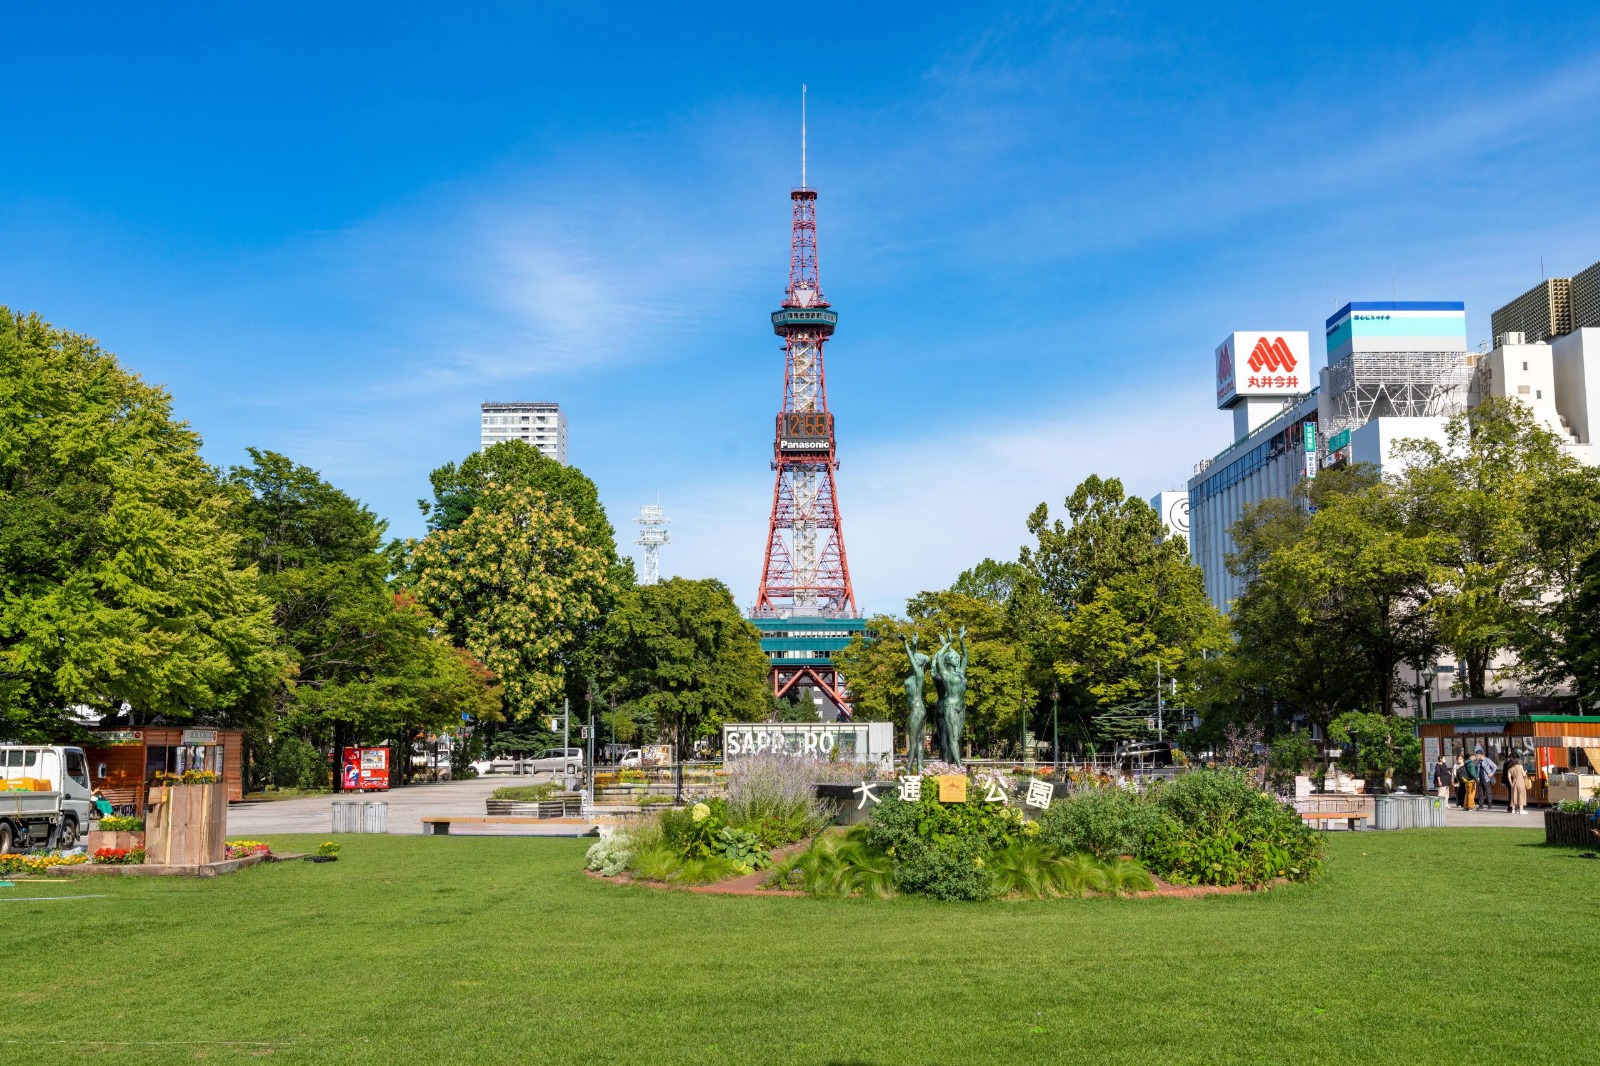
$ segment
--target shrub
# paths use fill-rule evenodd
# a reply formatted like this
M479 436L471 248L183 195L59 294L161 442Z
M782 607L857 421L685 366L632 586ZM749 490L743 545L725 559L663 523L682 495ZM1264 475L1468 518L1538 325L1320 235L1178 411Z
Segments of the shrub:
M1271 783L1280 787L1291 785L1295 777L1304 773L1317 757L1317 747L1302 733L1290 733L1278 736L1272 742L1268 759L1268 778Z
M992 898L995 890L990 871L985 867L984 851L969 840L940 847L926 846L914 847L895 857L895 883L903 891L927 895L937 899L960 901L976 901Z
M891 857L865 843L860 832L854 830L848 835L829 834L820 836L804 851L788 860L777 869L768 883L777 887L797 887L813 895L860 895L884 899L894 893L894 863Z
M821 760L799 759L767 755L740 758L729 765L728 777L727 820L730 825L756 832L766 846L774 847L800 840L814 833L829 820L830 813L815 796L815 784L833 775L835 767Z
M1053 897L1062 894L1057 869L1061 861L1056 852L1048 847L1037 843L1016 844L994 854L988 863L995 893L1002 896L1013 895L1035 900Z
M1102 891L1113 896L1136 891L1147 891L1154 888L1154 882L1147 870L1137 862L1120 858L1101 864L1098 887Z
M1124 855L1141 855L1146 839L1165 819L1162 809L1150 796L1115 786L1078 788L1063 799L1056 800L1040 818L1040 841L1063 855L1084 851L1102 860Z
M98 829L102 832L143 832L145 828L144 819L132 816L106 815L98 819Z
M1600 800L1561 800L1556 807L1559 812L1580 814L1592 816L1600 809Z
M693 858L684 860L672 880L678 883L693 885L713 883L746 872L744 868L723 856L713 855L702 858Z
M302 738L290 735L278 738L268 757L267 777L273 786L310 791L325 790L331 786L331 771L328 759Z
M637 851L631 858L630 867L635 876L643 880L663 882L673 879L684 864L682 857L669 847L659 846Z
M518 802L536 802L549 799L563 790L561 782L553 781L535 785L503 786L495 789L490 795L490 799Z
M1322 839L1293 809L1257 789L1244 772L1233 770L1206 770L1183 775L1156 792L1156 800L1170 817L1146 840L1145 857L1154 871L1178 884L1261 885L1279 877L1302 881L1316 875L1322 863Z
M618 875L627 867L632 857L632 842L629 836L623 833L617 832L604 836L587 850L585 861L585 868L609 877Z

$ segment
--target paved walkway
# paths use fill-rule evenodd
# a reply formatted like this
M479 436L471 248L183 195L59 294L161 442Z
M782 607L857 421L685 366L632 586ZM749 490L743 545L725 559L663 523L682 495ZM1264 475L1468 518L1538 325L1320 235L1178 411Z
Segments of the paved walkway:
M383 793L320 796L230 804L228 814L228 835L242 838L277 833L302 833L325 834L332 830L332 802L362 799L378 800L388 803L388 827L390 834L421 835L421 818L426 815L484 816L485 800L494 789L507 784L531 784L534 778L496 775L472 780L412 786ZM498 826L489 825L452 827L451 835L495 835L560 836L582 831L583 827L568 824L546 826L526 825Z

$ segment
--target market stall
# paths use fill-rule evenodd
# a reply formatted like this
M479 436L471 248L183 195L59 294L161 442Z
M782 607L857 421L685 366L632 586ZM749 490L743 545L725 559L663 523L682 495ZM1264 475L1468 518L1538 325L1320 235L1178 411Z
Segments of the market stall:
M1515 698L1437 704L1434 718L1419 722L1418 729L1422 744L1423 774L1426 779L1442 753L1452 764L1457 757L1467 758L1480 749L1502 772L1508 760L1521 761L1530 778L1529 801L1538 805L1575 797L1587 778L1600 784L1600 742L1600 716L1522 714ZM1501 773L1496 772L1493 787L1493 802L1506 803L1508 792Z
M92 783L117 809L128 807L141 816L148 805L151 786L157 773L180 774L193 769L218 773L227 801L243 800L243 730L217 728L147 727L135 729L93 731L93 740L85 746Z

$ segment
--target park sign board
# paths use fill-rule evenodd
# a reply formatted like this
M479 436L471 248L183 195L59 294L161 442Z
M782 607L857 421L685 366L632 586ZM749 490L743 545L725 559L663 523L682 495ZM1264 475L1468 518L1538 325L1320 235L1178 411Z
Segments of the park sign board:
M723 754L726 761L748 756L763 755L878 763L887 767L893 758L893 724L888 722L839 722L776 723L728 723L723 726Z

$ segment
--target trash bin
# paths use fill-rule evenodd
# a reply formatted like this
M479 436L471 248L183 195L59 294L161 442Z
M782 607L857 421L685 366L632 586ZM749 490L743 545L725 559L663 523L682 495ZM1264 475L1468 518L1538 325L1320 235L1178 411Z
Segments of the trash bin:
M1393 794L1374 796L1374 829L1381 830L1445 827L1446 814L1444 801L1437 796L1406 794Z
M335 801L332 805L332 833L370 833L383 834L387 832L387 803L380 801Z

